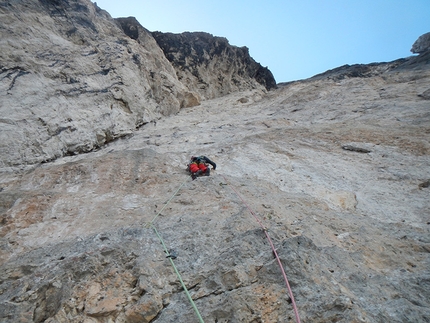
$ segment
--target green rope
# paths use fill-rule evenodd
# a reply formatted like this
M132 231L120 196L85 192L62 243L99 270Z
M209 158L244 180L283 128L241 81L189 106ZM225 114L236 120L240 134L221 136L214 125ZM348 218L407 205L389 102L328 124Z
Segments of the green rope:
M152 227L154 231L159 239L162 245L167 256L170 256L170 254L164 242L164 241L154 225L154 222L157 218L162 212L165 208L172 200L176 195L182 187L189 179L189 178L185 179L182 183L178 188L172 195L168 201L166 202L162 208L154 217L150 222L146 223L145 227L147 228ZM178 270L173 261L172 257L168 257L173 268L181 284L200 322L200 323L204 323L203 319L200 314L189 292L184 283Z
M182 187L189 179L188 176L187 178L178 188L170 198L165 204L163 207L154 217L149 223L146 223L145 227L148 228L153 225L153 224L157 217L161 214L164 209L171 201L179 191Z
M169 257L170 262L173 267L178 278L195 312L198 317L199 321L202 323L204 323L203 319L200 314L191 296L182 279L180 274L177 269L171 257ZM160 241L167 255L169 256L170 254L162 238L155 227L151 222L150 225L154 230Z

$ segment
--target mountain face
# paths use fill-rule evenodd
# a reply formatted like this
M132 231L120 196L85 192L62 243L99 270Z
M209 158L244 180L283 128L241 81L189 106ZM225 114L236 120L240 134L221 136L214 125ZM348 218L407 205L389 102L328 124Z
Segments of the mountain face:
M217 72L216 76L226 80L203 92L198 82L184 82L178 79L177 71L165 55L150 32L144 28L133 18L113 19L95 4L85 0L49 1L4 1L0 7L2 17L0 65L0 88L2 99L0 110L2 129L0 136L0 149L6 166L16 167L53 160L59 157L92 151L115 139L129 135L144 124L162 117L177 113L180 109L197 105L206 97L214 98L236 90L272 88L275 82L269 71L253 61L245 50L235 48L223 40L223 52L211 53L211 62L226 67L226 54L241 52L241 61L232 68ZM204 74L204 69L200 66L199 71ZM234 73L242 76L231 77ZM206 55L204 50L199 54ZM212 71L209 67L206 74Z
M26 1L0 2L1 111L0 146L0 322L90 323L199 322L198 318L183 289L170 260L174 263L204 322L296 322L291 298L265 234L270 236L288 278L301 322L428 322L430 318L430 217L429 208L430 170L430 51L420 49L419 55L390 62L338 67L309 79L275 85L270 73L247 57L247 49L230 47L225 39L202 33L166 34L150 33L133 18L112 19L109 14L88 1ZM205 155L218 164L209 177L190 178L185 168L191 156ZM417 48L426 48L424 37Z
M271 72L254 61L249 55L248 48L244 47L240 48L230 46L226 38L218 37L214 37L210 34L201 32L193 33L188 32L180 34L153 32L152 34L167 58L174 66L179 79L187 84L192 84L192 87L197 90L202 97L210 99L231 93L257 87L255 83L261 84L268 90L276 88L276 83Z

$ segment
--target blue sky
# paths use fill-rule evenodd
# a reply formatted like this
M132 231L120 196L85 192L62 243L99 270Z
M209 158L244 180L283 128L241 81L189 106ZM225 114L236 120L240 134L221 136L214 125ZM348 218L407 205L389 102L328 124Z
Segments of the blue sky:
M245 1L223 0L212 1L204 0L166 0L162 1L150 0L97 0L98 6L108 11L113 18L134 16L147 30L178 33L186 31L202 31L227 38L231 45L248 47L252 57L263 66L267 66L273 73L277 82L283 82L307 78L330 69L346 64L385 62L414 55L410 52L412 45L419 36L430 31L430 0L273 0L259 1L249 0Z

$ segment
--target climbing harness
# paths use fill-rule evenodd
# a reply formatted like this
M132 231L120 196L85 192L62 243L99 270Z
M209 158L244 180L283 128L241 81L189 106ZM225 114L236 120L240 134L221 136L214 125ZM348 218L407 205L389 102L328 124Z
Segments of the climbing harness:
M300 323L300 319L297 307L294 298L291 288L284 269L281 261L279 257L272 241L268 233L268 229L263 225L261 221L255 213L249 206L234 187L231 185L229 185L230 187L240 199L244 204L253 216L263 230L268 240L271 247L272 251L276 258L282 273L293 307L297 323ZM220 175L225 179L223 180L227 183L228 182L225 176L221 174Z

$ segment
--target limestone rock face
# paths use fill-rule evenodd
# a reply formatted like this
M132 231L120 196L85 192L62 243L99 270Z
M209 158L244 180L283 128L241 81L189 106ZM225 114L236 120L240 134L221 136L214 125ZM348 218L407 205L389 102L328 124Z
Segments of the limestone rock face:
M302 322L422 323L430 321L430 126L429 104L430 66L427 54L382 64L344 66L306 80L283 84L269 92L260 84L250 82L244 90L194 104L209 93L180 82L173 67L149 33L132 18L114 20L105 12L87 1L29 1L1 3L1 56L0 247L0 323L154 323L199 322L159 239L175 257L174 264L205 322L295 322L293 307L280 270L265 236L271 237L289 281ZM218 165L211 175L191 180L185 169L191 155L206 155ZM95 135L100 149L91 151ZM214 95L226 85L213 85ZM134 135L112 140L128 132ZM204 75L198 64L192 66Z
M232 92L257 88L261 85L268 90L276 88L276 82L271 72L254 61L250 56L247 48L231 46L227 39L202 32L187 32L180 34L153 32L152 34L157 42L164 52L168 60L172 63L176 70L179 79L190 86L203 97L210 99L222 96Z
M127 18L117 18L116 20L127 36L135 40L144 47L149 52L146 56L142 58L142 65L148 65L148 60L153 60L153 64L157 67L158 59L164 54L150 32L146 29L133 17L129 17ZM163 59L164 66L169 72L165 75L156 72L157 68L150 72L149 75L153 84L152 89L154 96L162 98L166 97L166 93L163 92L163 87L159 86L164 82L162 80L168 77L172 78L172 76L176 75L176 71L171 64L164 64L167 62ZM196 106L200 104L201 97L195 91L186 91L182 89L182 91L177 92L176 96L179 101L180 108ZM176 77L173 78L171 87L173 90L177 82ZM184 85L188 88L192 88L190 83L182 85L178 87L183 89ZM161 101L160 104L168 106L170 103ZM154 53L156 53L156 60L154 60Z
M87 0L53 1L39 1L31 0L9 2L1 7L1 88L1 151L6 165L30 164L54 159L63 155L87 152L116 138L129 134L142 125L160 116L177 112L181 106L180 97L185 95L187 89L177 79L172 67L151 37L140 36L140 42L129 39L108 14Z
M378 76L384 73L392 70L396 68L401 67L408 64L413 65L415 59L399 59L394 61L385 63L358 64L350 65L345 65L332 69L320 74L315 75L311 79L315 80L320 79L327 79L335 81L340 81L345 79L354 78L366 78Z
M179 80L176 72L150 33L133 18L112 19L108 13L87 0L49 1L19 0L2 4L0 8L1 19L0 40L0 91L1 99L0 114L1 118L0 145L4 165L13 167L25 164L33 164L52 160L61 156L89 152L115 139L132 134L140 126L158 118L176 113L182 108L199 105L206 92L201 92L192 79ZM228 69L225 78L232 82L240 82L234 86L225 82L211 93L216 96L240 89L262 87L255 79L264 81L270 71L257 66L250 56L235 56L230 58L230 65L241 67ZM213 71L209 66L205 72L201 65L199 71L205 76ZM235 76L244 71L248 71L246 76ZM221 61L214 58L218 53L211 53L213 61Z
M281 85L275 91L249 90L202 102L200 106L180 110L178 114L141 127L134 136L112 142L95 152L60 158L23 172L9 173L2 168L0 196L1 216L0 247L0 321L5 323L26 322L66 323L77 322L153 323L198 322L197 318L183 291L155 232L147 224L152 221L167 247L178 256L174 261L205 322L294 322L294 312L278 266L262 230L240 198L245 201L268 229L286 272L303 322L427 322L430 318L430 270L429 209L430 153L428 101L419 96L430 88L430 65L407 60L391 70L374 71L365 77L335 74ZM189 156L205 154L218 164L210 176L191 180L184 169Z
M412 53L416 53L420 54L430 51L430 32L420 36L413 45L411 51Z

